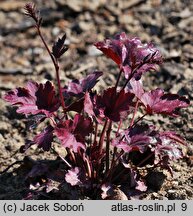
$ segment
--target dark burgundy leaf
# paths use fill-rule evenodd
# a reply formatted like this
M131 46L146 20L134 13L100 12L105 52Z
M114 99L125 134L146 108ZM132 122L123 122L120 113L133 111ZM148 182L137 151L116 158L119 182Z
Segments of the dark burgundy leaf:
M27 173L26 179L31 178L39 177L45 175L47 175L49 169L48 164L43 163L39 162L40 163L36 162L28 174Z
M143 167L147 165L153 165L155 161L155 158L154 147L157 143L155 139L155 143L151 143L151 145L147 146L144 152L142 153L139 151L134 151L130 152L128 156L131 161L133 165L140 167Z
M43 131L39 134L35 136L34 141L38 146L38 148L42 148L44 151L48 151L50 150L53 139L53 132L54 128L52 126L48 126L48 127L43 130L45 131Z
M39 87L36 93L35 92L36 98L36 104L39 110L40 109L45 110L44 113L48 115L53 112L57 110L59 107L59 101L57 97L56 99L54 87L51 82L48 81L44 84L39 84Z
M84 98L82 98L78 99L79 100L72 102L69 106L68 105L66 109L67 113L69 111L74 111L78 113L81 113L84 107Z
M26 108L26 112L28 113L32 112L33 113L37 108L37 106L35 104L36 100L35 93L36 92L38 88L38 84L35 82L28 82L26 88L20 88L22 87L17 88L14 90L9 91L4 95L4 99L9 102L13 105L19 105L19 107L16 112L23 113L23 107L25 107ZM27 105L27 108L26 107Z
M81 80L80 81L81 87L82 85L83 92L89 91L90 90L95 86L98 81L98 78L103 75L103 72L101 71L94 71L94 72L90 74L85 78Z
M87 77L80 80L78 80L76 79L69 83L68 86L63 89L63 90L65 97L75 96L78 97L82 97L86 91L90 91L95 85L98 81L98 79L101 75L102 77L103 72L99 71L96 71L88 75L87 76Z
M144 93L141 97L141 101L144 105L148 114L158 113L159 114L165 114L173 116L177 116L178 114L178 112L177 112L179 108L184 108L188 106L190 102L189 101L189 100L176 94L164 94L164 91L161 89L157 89L149 92Z
M85 118L81 115L77 114L78 115L75 115L73 122L73 128L74 128L73 132L78 135L79 139L80 140L84 140L84 137L88 135L92 132L93 128L92 126L92 122L90 118Z
M85 143L85 138L92 130L92 123L90 118L84 119L84 117L78 114L76 114L73 121L71 120L67 120L60 125L55 129L55 133L58 138L62 143L63 146L66 147L73 149L74 152L78 152L78 149L81 148L85 150L85 146L84 141Z
M53 140L53 132L54 128L51 126L46 127L40 134L39 134L35 136L33 140L28 140L24 143L26 144L22 146L21 145L20 152L23 153L29 148L33 145L36 144L38 145L38 148L42 148L45 151L49 151Z
M121 65L122 61L122 53L123 45L120 41L115 39L111 40L112 39L107 39L103 42L97 42L94 44L97 48L98 49L102 51L105 55L113 60L116 64Z
M18 113L29 114L34 114L43 113L48 117L53 114L52 113L58 109L60 104L58 99L56 98L55 93L54 87L51 82L48 81L44 84L38 84L35 82L30 81L25 88L17 88L14 90L7 92L7 93L4 97L5 100L9 102L13 105L18 105L19 107L17 110Z
M131 167L131 163L125 158L125 154L121 157L120 162L115 168L113 174L113 179L112 183L116 184L117 185L122 185L126 184L131 188L135 187L137 182L137 174L135 170ZM120 175L121 172L121 177ZM117 177L118 175L118 179Z
M123 33L116 35L114 39L108 39L103 42L99 42L95 43L95 46L100 50L108 57L112 59L115 63L119 65L120 69L123 69L126 79L127 77L128 79L131 74L137 80L139 80L142 74L150 70L155 70L156 68L156 64L161 64L162 62L162 58L160 52L155 48L153 44L150 43L146 44L142 44L139 38L129 38L123 31Z
M147 125L141 126L143 125L136 125L135 127L128 129L122 132L119 136L112 141L112 145L118 148L120 148L124 150L126 152L139 151L142 153L144 153L147 148L153 141L152 134L153 128L152 128Z
M67 85L69 86L66 86L63 90L65 97L76 96L81 97L83 94L83 89L81 85L79 80L76 79L72 81Z
M66 34L64 34L62 38L58 38L58 41L54 43L53 47L52 48L52 53L55 58L58 59L68 50L68 47L65 45L64 45L66 38Z
M133 105L134 105L132 101L134 97L134 94L128 92L127 94L124 90L122 90L119 92L117 92L115 87L112 88L107 88L109 89L105 90L102 96L97 96L96 101L96 105L98 110L102 118L103 116L103 115L116 122L120 121L121 116L121 112L126 111L128 112Z

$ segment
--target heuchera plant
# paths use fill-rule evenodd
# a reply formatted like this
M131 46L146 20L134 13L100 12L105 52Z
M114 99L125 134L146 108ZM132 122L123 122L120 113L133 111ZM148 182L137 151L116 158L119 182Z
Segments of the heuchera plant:
M33 140L28 140L25 145L21 147L21 152L25 152L32 145L36 145L46 151L52 150L56 153L54 149L53 141L57 141L61 143L61 148L66 148L67 156L58 155L65 164L65 169L62 173L62 182L66 182L73 187L79 188L84 195L88 196L92 199L110 199L110 191L119 187L125 193L128 198L137 192L142 192L147 190L147 188L144 176L139 172L139 168L148 165L153 169L160 167L168 170L172 173L170 162L183 156L182 151L179 144L186 144L184 139L173 131L158 131L155 126L145 123L144 117L148 115L155 115L159 114L173 116L175 117L179 115L179 109L189 106L189 99L175 94L166 93L160 88L146 92L143 87L141 80L142 76L149 71L157 70L157 65L162 64L162 56L152 43L143 44L138 37L128 37L124 32L115 36L114 39L106 39L105 41L95 43L96 48L102 51L105 55L116 63L119 71L115 85L106 89L102 92L96 92L93 88L103 74L101 71L95 71L84 78L77 80L73 80L65 86L61 85L59 73L60 68L59 61L68 48L65 44L66 35L56 41L50 50L42 34L41 27L42 19L36 9L35 4L29 3L25 7L25 14L30 17L35 21L35 26L40 37L51 58L56 72L57 88L49 81L43 84L32 81L28 82L25 87L19 87L6 93L3 98L12 104L18 106L17 112L23 114L27 117L33 117L34 124L31 129L47 122L44 130L35 136ZM26 179L45 176L49 179L50 173L50 169L38 163L30 169Z

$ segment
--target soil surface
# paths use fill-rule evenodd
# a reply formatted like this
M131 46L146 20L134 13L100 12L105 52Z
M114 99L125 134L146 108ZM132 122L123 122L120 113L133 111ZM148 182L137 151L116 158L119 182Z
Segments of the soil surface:
M115 64L108 59L91 44L95 42L114 35L123 31L132 36L138 36L144 42L154 42L160 50L165 59L163 64L158 72L146 74L143 81L146 89L154 89L159 87L171 93L176 93L188 97L191 102L189 108L182 110L181 117L169 118L158 116L149 119L159 128L176 131L186 138L188 146L183 148L185 156L182 160L172 163L173 177L167 171L165 181L157 188L163 176L155 175L150 179L148 191L141 195L139 199L193 199L193 109L192 105L193 93L193 7L192 0L100 0L57 0L53 1L40 0L34 1L41 10L43 21L42 30L50 46L56 38L66 32L69 49L61 61L61 78L63 84L74 78L80 78L96 69L104 71L104 76L96 86L100 90L116 82L117 70ZM24 15L22 9L27 1L23 0L2 0L0 4L0 97L8 90L20 86L24 86L28 80L43 82L47 79L55 82L55 75L53 65L33 27L33 22ZM27 130L27 122L24 116L17 114L14 108L10 107L6 102L0 99L0 171L5 170L10 164L16 163L0 176L0 199L22 199L28 191L23 174L17 170L25 156L35 159L50 161L57 157L52 153L45 153L34 147L24 154L19 153L19 148L25 143L25 139L32 137L35 132ZM45 199L76 198L76 194L68 197L56 196L51 197L42 197ZM61 154L63 150L58 147Z

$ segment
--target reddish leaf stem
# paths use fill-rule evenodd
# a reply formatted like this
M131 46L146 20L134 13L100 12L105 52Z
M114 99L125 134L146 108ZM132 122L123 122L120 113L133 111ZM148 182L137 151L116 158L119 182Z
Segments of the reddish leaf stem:
M117 89L120 78L123 71L123 69L121 69L118 76L115 87L115 89Z
M131 73L129 77L126 81L123 87L122 86L122 90L125 89L125 88L133 76L133 73Z
M111 168L114 162L117 151L117 147L114 147L113 152L113 153L111 164ZM121 127L122 121L121 119L118 125L117 131L116 132L116 136L117 136Z
M104 140L105 136L105 134L108 124L108 118L107 120L106 118L105 123L103 127L103 130L102 130L99 142L99 154L101 155L103 147Z
M141 64L140 64L135 68L132 70L130 75L129 76L129 77L126 81L122 89L122 90L125 89L125 88L131 79L131 77L132 79L134 75L140 67L141 67L146 63L148 62L143 61L145 62L141 62Z
M110 136L112 125L112 121L110 121L109 124L107 132L107 136L106 147L106 173L107 173L109 169L109 165L110 153Z
M135 121L131 127L135 126L138 122L142 120L147 114L146 112L145 114L143 114L136 122Z
M57 82L59 95L61 103L64 113L66 113L66 109L63 96L62 91L60 79L59 72L59 68L60 70L58 59L55 58L52 54L41 32L40 26L36 25L38 26L36 26L38 34L40 37L47 51L50 56L55 68Z
M63 97L61 85L59 73L59 64L58 59L56 59L57 67L55 67L56 73L57 82L58 86L58 89L60 97L61 104L65 115L66 112L66 107L64 101L64 97ZM66 116L67 118L67 115Z
M134 111L132 119L130 125L131 128L134 123L135 116L138 108L139 102L138 98L137 100Z
M109 177L109 181L111 178L113 173L113 169L115 166L117 162L124 153L123 149L117 156L116 160L113 161L111 165L111 167L108 171L105 178L104 177L105 182Z
M95 144L97 140L98 126L98 122L96 120L95 125L94 138L93 144Z
M76 163L76 158L74 152L72 151L73 150L68 148L66 149L68 153L71 157L74 163L75 165Z
M112 168L115 160L115 158L117 151L117 147L114 147L113 152L112 160L111 164L111 168Z
M92 173L90 164L88 159L85 157L86 166L89 179L90 178L92 178Z

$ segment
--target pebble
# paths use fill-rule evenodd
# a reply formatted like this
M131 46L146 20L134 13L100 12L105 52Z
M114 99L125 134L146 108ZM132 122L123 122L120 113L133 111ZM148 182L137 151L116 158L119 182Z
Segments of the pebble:
M102 55L102 52L95 47L96 46L91 45L89 46L88 47L87 51L89 56L98 56Z
M186 192L188 196L192 197L193 196L193 192L191 188L189 189L186 188Z
M176 193L176 191L174 190L168 190L168 193L171 194Z
M56 27L55 26L52 30L52 35L54 36L58 36L60 32L60 28Z
M178 181L173 181L172 183L173 187L177 187L179 185Z

